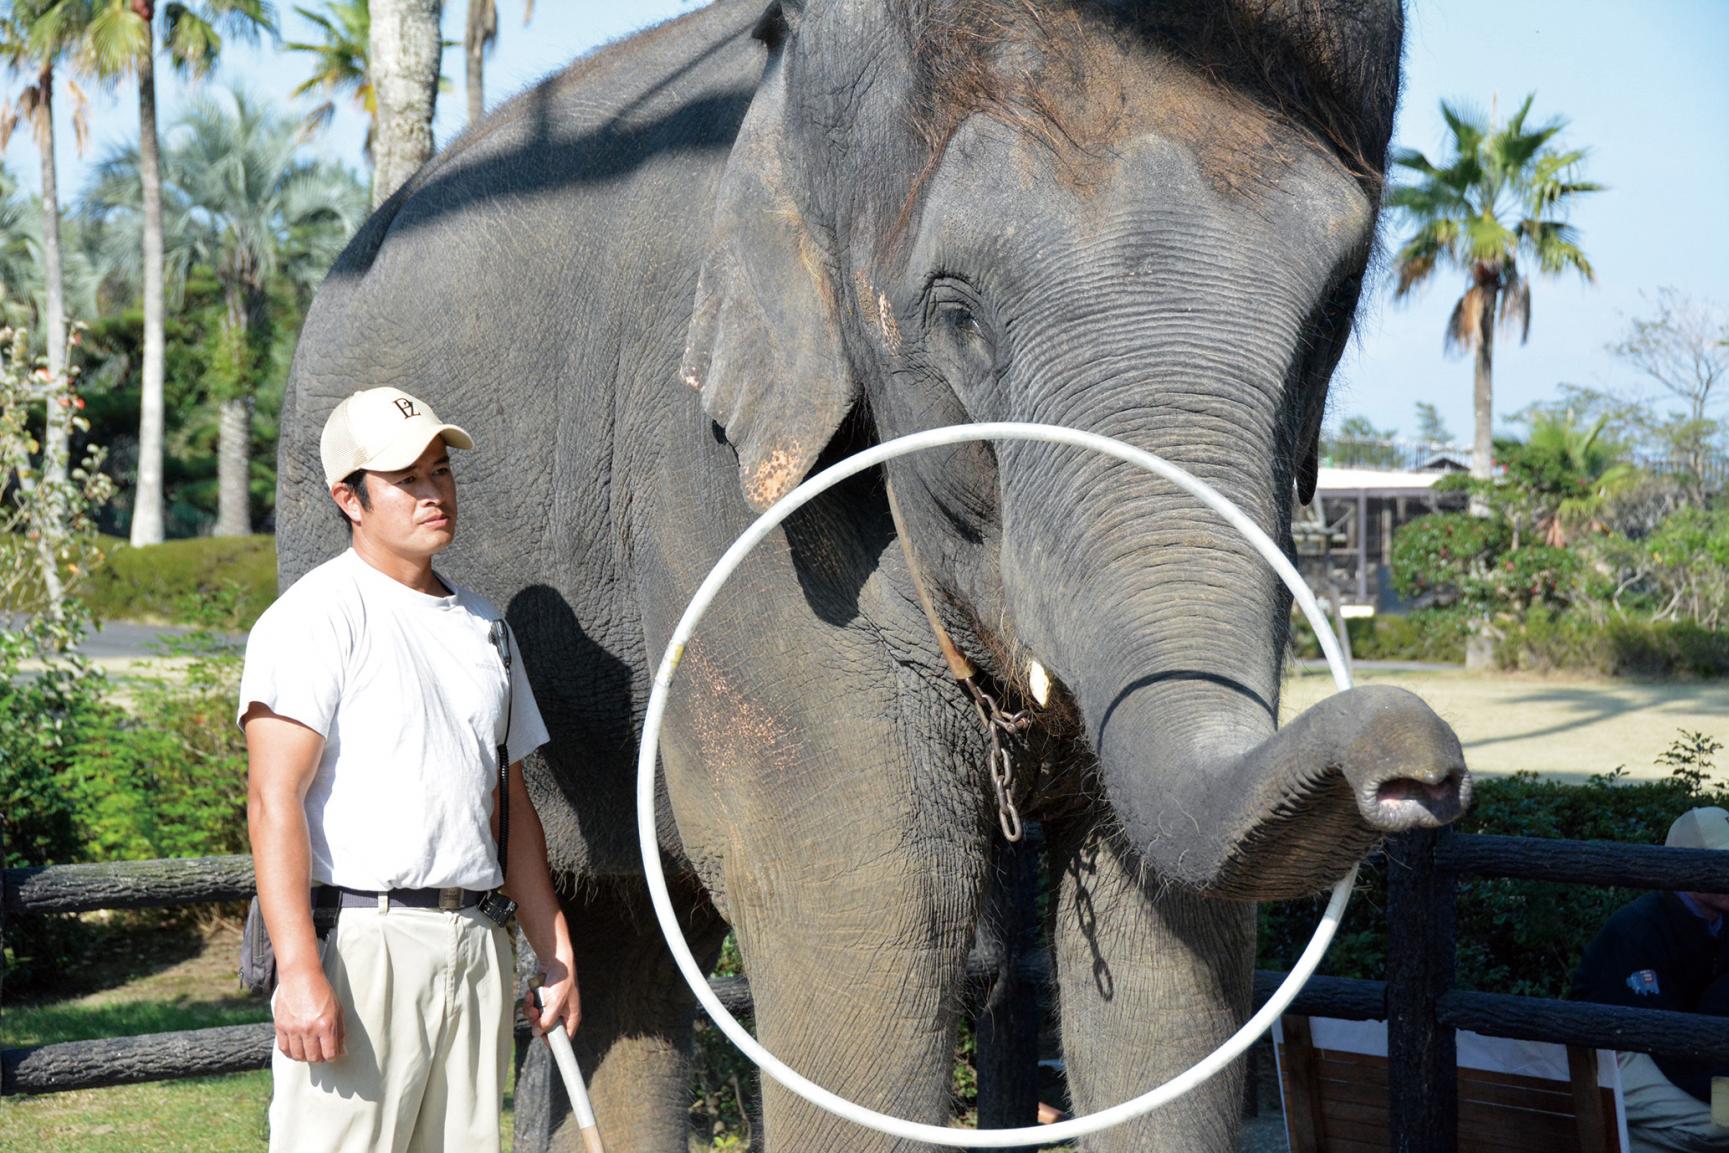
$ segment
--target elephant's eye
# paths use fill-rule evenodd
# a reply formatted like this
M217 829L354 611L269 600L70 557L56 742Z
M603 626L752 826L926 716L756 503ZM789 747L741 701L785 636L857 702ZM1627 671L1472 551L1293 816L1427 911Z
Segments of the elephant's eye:
M997 335L988 309L974 287L957 278L944 277L934 279L926 295L923 352L929 366L935 369L967 403L979 397L1000 371Z
M943 306L939 311L942 322L958 335L967 339L978 340L983 338L983 329L975 315L965 304L951 303Z

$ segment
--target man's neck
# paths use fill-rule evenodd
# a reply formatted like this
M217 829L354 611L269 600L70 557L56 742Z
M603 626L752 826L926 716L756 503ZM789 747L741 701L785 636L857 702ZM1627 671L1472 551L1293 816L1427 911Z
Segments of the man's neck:
M355 532L352 542L353 550L365 563L387 576L423 594L434 596L449 596L449 590L438 579L432 568L430 556L404 556L379 547L360 532Z
M1714 937L1718 935L1722 925L1722 916L1713 910L1706 908L1689 892L1679 892L1678 896L1688 911L1705 923L1708 932Z

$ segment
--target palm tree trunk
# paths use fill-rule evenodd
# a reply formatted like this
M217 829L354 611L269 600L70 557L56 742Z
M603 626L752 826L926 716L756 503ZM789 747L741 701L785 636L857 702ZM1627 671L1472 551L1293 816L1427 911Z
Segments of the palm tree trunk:
M42 213L42 244L45 284L44 338L46 343L49 378L46 394L47 416L44 442L44 478L55 485L65 481L68 474L67 425L60 408L66 393L66 321L64 311L63 271L53 116L53 65L42 67L37 85L42 106L38 113L42 117L41 156Z
M381 205L431 156L434 146L432 128L440 69L440 36L441 0L372 0L370 7L369 55L377 109L373 206Z
M249 488L250 399L247 394L250 329L248 308L243 289L232 285L227 293L228 346L233 366L232 379L233 394L220 401L218 432L218 514L213 536L244 536L250 533Z
M1489 479L1493 473L1492 417L1493 389L1492 377L1495 316L1498 293L1491 285L1483 290L1474 368L1474 434L1471 475L1480 479Z
M141 405L137 476L129 541L134 547L158 543L164 539L163 517L164 349L163 231L160 164L154 79L153 4L144 15L145 42L138 60L140 124L140 168L143 202L143 305L144 319Z
M1494 328L1498 293L1492 284L1483 287L1474 368L1474 432L1471 476L1484 480L1491 479L1493 472L1492 415L1493 390L1492 379ZM1495 658L1495 636L1492 619L1486 615L1472 622L1471 632L1466 641L1466 668L1473 671L1485 670L1493 666ZM1473 496L1469 510L1473 516L1486 517L1492 515L1487 502Z
M468 16L466 24L464 48L466 61L466 91L468 124L472 127L484 117L484 63L485 41L483 16L487 0L468 0Z
M250 401L246 396L228 398L220 403L218 437L218 516L213 531L214 536L243 536L250 533L249 502L249 475Z

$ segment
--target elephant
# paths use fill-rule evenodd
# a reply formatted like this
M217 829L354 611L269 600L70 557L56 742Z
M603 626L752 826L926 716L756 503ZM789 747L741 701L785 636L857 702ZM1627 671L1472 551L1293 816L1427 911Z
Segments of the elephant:
M526 770L576 941L586 1015L576 1043L602 1128L618 1151L684 1150L693 1005L648 914L633 815L634 761L654 668L694 588L755 516L824 464L906 432L967 421L1044 421L1106 434L1161 455L1218 488L1288 551L1293 502L1313 499L1325 402L1371 262L1400 69L1403 11L1396 0L721 0L575 61L448 144L364 223L319 290L300 334L281 420L277 536L284 584L343 547L318 466L317 429L340 398L361 387L398 385L469 429L480 449L457 455L462 528L443 570L506 606L552 739ZM1414 695L1374 685L1336 694L1280 728L1278 703L1291 594L1232 528L1163 479L1070 448L1004 441L905 456L848 481L803 509L752 553L689 643L667 708L656 835L689 943L706 965L735 933L763 1043L815 1082L911 1120L945 1123L960 990L1007 809L1042 826L1053 986L1071 1100L1084 1113L1150 1089L1208 1052L1248 1016L1256 902L1322 891L1393 832L1444 825L1468 806L1471 781L1453 731ZM1085 1142L1095 1151L1231 1149L1243 1087L1242 1062L1173 1105ZM829 1116L765 1084L762 1125L769 1150L909 1148ZM1014 776L1001 804L993 791L983 700L1031 722L1005 740Z

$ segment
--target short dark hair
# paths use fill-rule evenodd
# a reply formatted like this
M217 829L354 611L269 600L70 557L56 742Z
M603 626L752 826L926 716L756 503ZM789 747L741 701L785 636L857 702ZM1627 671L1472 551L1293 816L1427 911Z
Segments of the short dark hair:
M367 470L358 469L345 476L339 483L346 485L354 491L363 510L370 510L370 498L366 486ZM351 534L355 523L339 505L338 510L340 518Z

